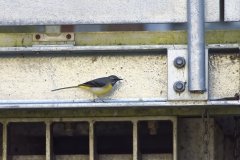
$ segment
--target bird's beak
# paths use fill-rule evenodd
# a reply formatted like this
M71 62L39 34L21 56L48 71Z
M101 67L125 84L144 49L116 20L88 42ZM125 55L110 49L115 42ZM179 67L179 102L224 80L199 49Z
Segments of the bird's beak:
M124 79L119 79L121 78L117 79L117 81L122 80Z

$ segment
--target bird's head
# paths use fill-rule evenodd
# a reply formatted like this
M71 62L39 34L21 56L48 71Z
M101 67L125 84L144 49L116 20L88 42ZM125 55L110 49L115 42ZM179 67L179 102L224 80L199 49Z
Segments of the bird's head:
M123 80L114 75L110 75L112 76L109 76L110 83L113 85L118 81L121 80Z

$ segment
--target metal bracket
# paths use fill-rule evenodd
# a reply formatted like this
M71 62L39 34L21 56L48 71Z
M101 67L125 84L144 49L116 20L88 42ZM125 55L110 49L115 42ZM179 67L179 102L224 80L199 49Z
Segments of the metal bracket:
M202 93L189 92L188 89L188 54L187 49L183 49L179 50L168 49L167 58L168 56L168 100L175 100L173 101L180 100L208 100L208 51L206 48L205 55L206 53L205 58L206 76L206 88L207 88L206 92ZM181 57L185 59L186 65L185 65L181 68L178 67L178 68L174 65L174 61L177 57ZM175 86L175 91L174 89ZM183 87L185 88L180 88Z
M33 34L33 46L47 46L51 45L52 47L52 45L59 46L65 46L65 45L69 46L73 46L75 44L74 37L74 33L58 33L60 34L56 33L50 34L51 33L47 34L43 33L44 34L37 33L35 34Z

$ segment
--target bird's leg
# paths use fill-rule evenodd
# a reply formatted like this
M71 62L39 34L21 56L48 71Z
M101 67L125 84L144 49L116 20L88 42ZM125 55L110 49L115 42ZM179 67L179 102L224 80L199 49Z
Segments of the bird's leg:
M93 102L95 103L96 102L95 99L95 94L93 94Z
M98 96L99 99L103 100L101 101L105 103L107 102L103 101L104 100L102 99Z

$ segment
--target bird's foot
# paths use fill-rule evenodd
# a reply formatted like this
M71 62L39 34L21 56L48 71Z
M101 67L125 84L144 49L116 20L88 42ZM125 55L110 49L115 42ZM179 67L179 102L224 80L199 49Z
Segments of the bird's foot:
M98 97L103 103L107 103L105 101L98 96Z
M89 100L93 103L100 103L102 102L98 102L98 101L94 99L95 100ZM101 101L104 103L108 103L106 102L101 99Z

